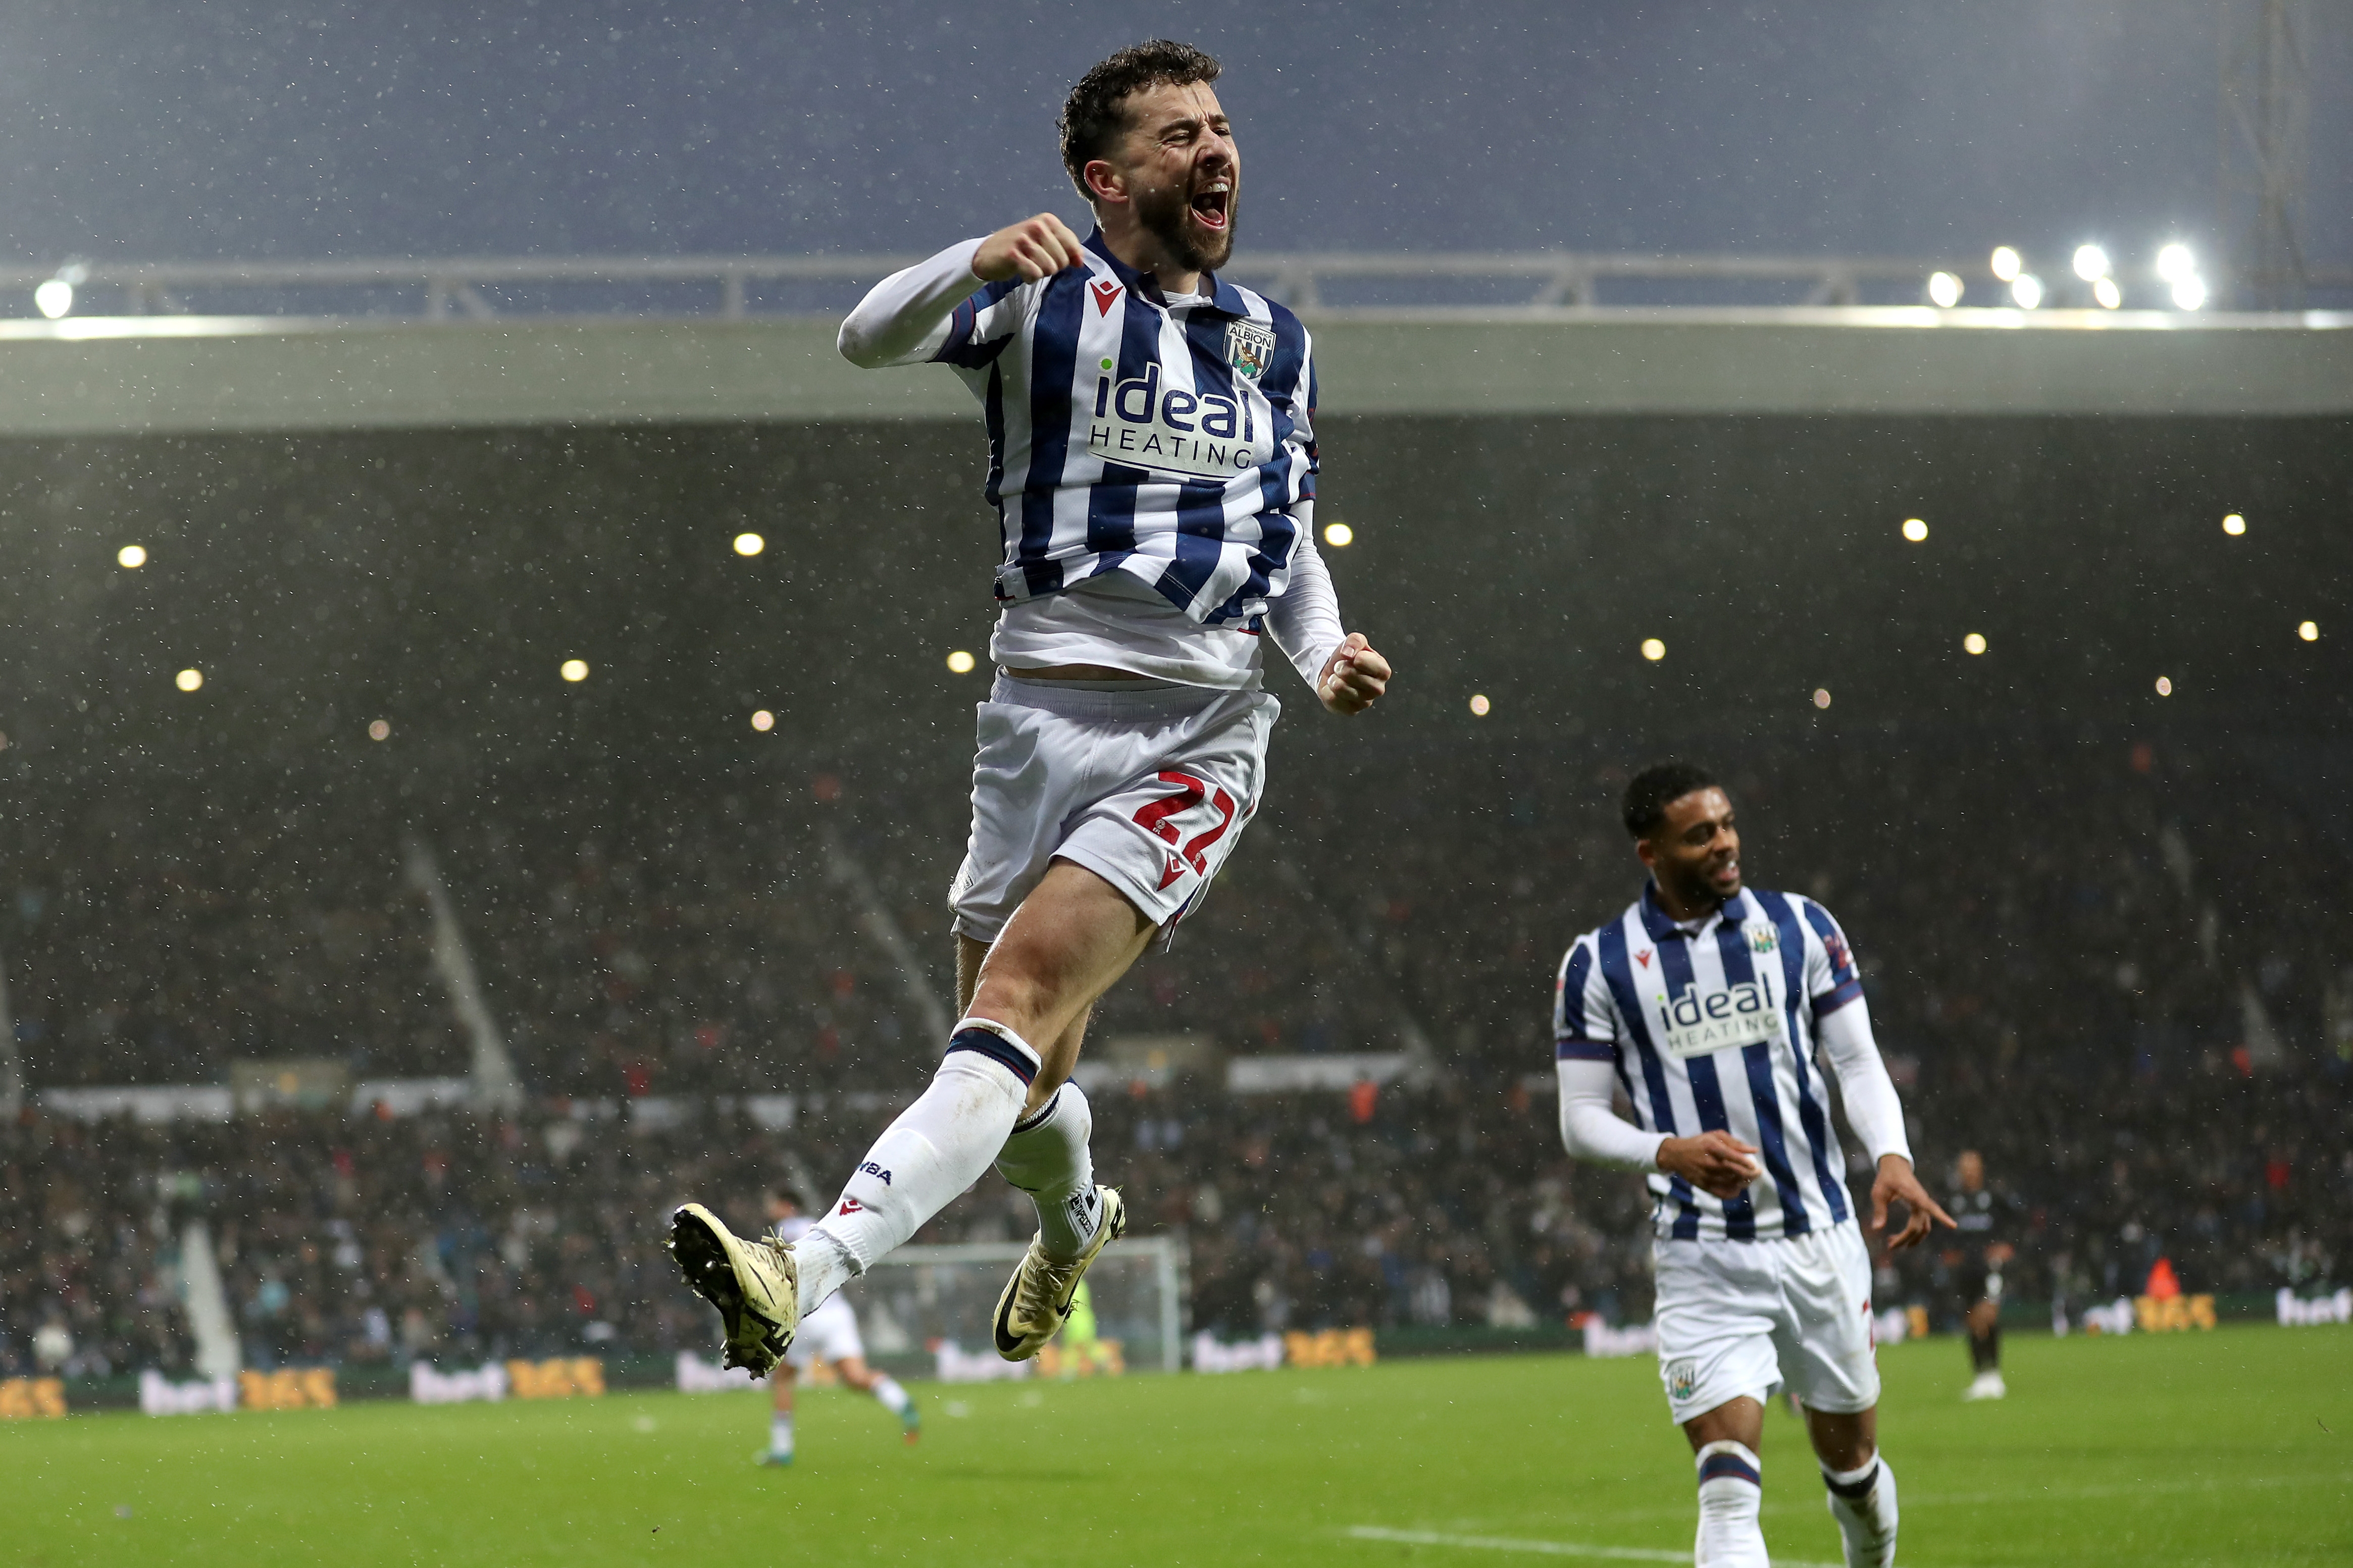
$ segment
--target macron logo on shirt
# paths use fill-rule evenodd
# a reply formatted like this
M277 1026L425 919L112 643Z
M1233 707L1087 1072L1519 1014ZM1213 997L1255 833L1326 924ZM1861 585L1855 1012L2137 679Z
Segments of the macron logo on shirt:
M1092 284L1091 289L1098 309L1099 316L1106 315L1123 292L1123 284L1108 279L1099 279Z

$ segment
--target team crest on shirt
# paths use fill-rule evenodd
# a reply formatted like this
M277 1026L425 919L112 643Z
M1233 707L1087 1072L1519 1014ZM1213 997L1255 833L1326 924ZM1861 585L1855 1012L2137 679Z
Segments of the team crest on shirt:
M1261 378L1271 363L1276 344L1275 333L1271 328L1250 321L1231 321L1227 328L1226 346L1229 363L1235 372L1254 383Z
M1778 951L1778 941L1777 928L1770 921L1750 921L1744 925L1744 931L1752 952L1758 954L1768 954Z
M1671 1398L1677 1401L1689 1400L1696 1391L1696 1365L1694 1360L1684 1359L1670 1363L1665 1369L1665 1376Z

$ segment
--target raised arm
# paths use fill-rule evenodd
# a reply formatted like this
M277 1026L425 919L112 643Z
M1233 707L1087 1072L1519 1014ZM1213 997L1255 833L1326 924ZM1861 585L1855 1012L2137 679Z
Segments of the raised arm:
M1060 218L1049 214L1023 220L982 238L964 240L880 282L845 319L837 339L841 355L864 369L920 363L934 356L946 342L957 307L987 283L1016 279L1036 281L1067 267L1082 265L1080 243Z

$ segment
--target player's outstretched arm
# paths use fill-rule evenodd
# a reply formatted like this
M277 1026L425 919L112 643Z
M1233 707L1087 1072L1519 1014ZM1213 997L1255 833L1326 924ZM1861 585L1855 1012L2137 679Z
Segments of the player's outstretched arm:
M1873 1216L1870 1228L1875 1233L1885 1232L1891 1203L1905 1205L1906 1217L1903 1227L1887 1240L1890 1250L1902 1250L1926 1238L1936 1222L1954 1228L1954 1219L1924 1190L1907 1156L1892 1153L1881 1157L1872 1189Z
M1374 649L1362 633L1350 633L1333 652L1314 685L1319 699L1328 710L1347 717L1363 711L1384 694L1394 671L1385 658Z
M1039 281L1060 271L1084 264L1082 242L1060 216L1046 212L999 229L982 240L970 267L974 275L985 283L1019 278L1029 281Z

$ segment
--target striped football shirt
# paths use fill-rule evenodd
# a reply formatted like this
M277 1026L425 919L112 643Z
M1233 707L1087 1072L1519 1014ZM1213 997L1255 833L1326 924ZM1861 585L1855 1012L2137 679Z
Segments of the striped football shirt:
M1123 572L1149 585L1200 625L1250 626L1284 589L1298 527L1290 509L1314 497L1314 380L1310 336L1293 312L1261 296L1204 273L1200 302L1170 302L1152 279L1113 257L1098 229L1084 244L1085 263L1040 280L991 282L957 308L935 359L955 368L983 402L992 458L986 496L997 513L1004 549L995 589L1000 602L1039 597L1102 574Z
M1831 1124L1826 1084L1814 1050L1817 1020L1862 997L1860 976L1841 928L1820 904L1798 895L1746 889L1690 930L1670 920L1648 888L1617 920L1576 940L1560 968L1555 1011L1556 1058L1612 1062L1641 1129L1674 1137L1721 1129L1757 1148L1766 1173L1728 1202L1696 1190L1681 1176L1650 1173L1656 1231L1662 1237L1763 1239L1807 1234L1850 1219L1843 1152Z

